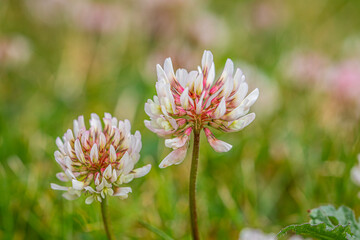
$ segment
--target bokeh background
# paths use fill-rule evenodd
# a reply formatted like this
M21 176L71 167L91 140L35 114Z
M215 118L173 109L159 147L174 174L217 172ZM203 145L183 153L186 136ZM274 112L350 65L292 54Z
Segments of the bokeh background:
M161 170L156 166L171 151L164 147L164 141L144 127L144 103L155 94L156 71L154 66L170 56L176 68L196 69L206 48L214 53L215 67L219 76L227 58L231 58L246 74L249 85L260 89L260 98L253 108L258 118L240 133L216 134L219 138L233 144L231 152L221 154L214 152L202 137L198 187L198 203L200 231L204 239L237 239L241 230L246 227L258 228L266 232L277 232L285 225L307 221L307 210L323 204L346 205L355 209L360 216L360 200L357 196L359 188L351 182L350 171L357 161L357 155L360 151L360 17L360 1L340 0L295 1L263 0L249 1L161 0L89 1L81 0L0 0L0 239L104 239L99 204L85 205L84 197L71 202L62 198L61 193L50 189L50 182L58 182L54 174L61 170L54 159L55 139L72 126L72 120L81 114L88 120L92 112L102 115L107 111L120 119L128 118L132 123L133 130L140 130L143 137L140 165L150 163L154 166L148 176L132 182L133 192L127 200L111 199L109 203L113 230L118 239L160 239L140 222L148 223L177 239L190 239L187 193L190 156L181 165Z

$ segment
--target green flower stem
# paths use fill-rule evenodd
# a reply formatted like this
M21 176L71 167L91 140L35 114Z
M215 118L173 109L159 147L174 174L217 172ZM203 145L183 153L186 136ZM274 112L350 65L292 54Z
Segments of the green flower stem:
M110 231L110 225L108 221L107 206L107 200L106 198L102 200L101 205L101 209L103 224L104 222L104 227L108 240L113 240L113 238Z
M197 220L196 199L196 184L197 172L199 156L200 130L201 131L200 129L195 129L194 132L194 141L192 157L189 186L189 197L190 213L192 236L194 240L198 240L200 239L199 234Z

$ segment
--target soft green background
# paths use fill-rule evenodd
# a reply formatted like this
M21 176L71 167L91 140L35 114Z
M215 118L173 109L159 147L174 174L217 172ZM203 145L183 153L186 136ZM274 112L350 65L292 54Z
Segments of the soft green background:
M360 215L358 189L350 179L350 171L360 150L358 109L326 92L317 89L317 85L310 82L296 82L285 77L286 65L285 56L299 48L324 53L333 62L346 57L344 44L350 39L358 40L360 35L360 3L356 1L331 0L303 1L191 1L140 0L130 1L31 0L0 0L0 40L19 37L26 42L24 50L29 56L20 61L0 60L0 239L104 239L98 203L86 206L84 197L72 202L62 199L61 192L50 190L50 182L60 183L54 175L60 170L52 154L56 150L55 139L72 126L72 120L81 114L88 120L92 112L102 115L107 111L120 119L130 118L133 130L141 130L143 142L139 166L150 163L154 166L147 176L129 183L133 190L128 200L110 199L109 204L112 228L118 239L159 239L138 222L147 222L177 239L190 239L187 193L190 156L180 165L161 170L156 166L171 151L164 147L164 141L145 128L143 122L147 117L143 110L145 101L154 95L156 78L155 65L170 56L174 59L175 67L197 68L204 48L213 51L218 77L227 58L233 59L237 67L252 66L253 72L247 79L252 88L259 86L261 97L253 109L257 114L257 119L240 133L215 133L219 138L233 144L231 152L219 154L213 151L202 135L198 184L198 204L200 231L204 239L237 239L240 231L245 227L259 228L267 232L277 232L285 225L307 221L307 210L329 202L337 206L344 204L352 208ZM92 26L105 18L116 25L109 30L98 31ZM212 20L196 23L198 16L205 16ZM84 10L87 5L101 9L96 11ZM273 94L277 95L261 102L261 98Z

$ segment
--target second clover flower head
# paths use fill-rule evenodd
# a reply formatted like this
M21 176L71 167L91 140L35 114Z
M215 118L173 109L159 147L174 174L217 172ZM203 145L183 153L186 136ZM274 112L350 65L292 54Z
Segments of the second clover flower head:
M191 132L204 130L206 136L209 143L216 152L228 152L232 147L231 145L215 138L209 127L217 129L225 132L233 132L241 130L252 122L255 118L255 113L249 113L251 107L255 102L259 95L258 89L253 90L248 96L248 86L245 81L245 77L239 68L234 72L234 64L229 58L226 62L225 67L220 77L214 83L215 77L215 67L213 61L213 54L209 51L204 51L202 59L202 66L197 70L188 72L186 69L179 69L174 73L171 59L167 58L164 63L164 68L157 64L157 74L158 80L156 83L157 96L154 96L153 100L149 99L145 105L145 110L150 119L145 121L146 127L158 135L165 138L165 145L174 150L161 162L159 167L163 168L175 164L179 164L185 159Z
M62 195L67 199L72 200L77 198L83 193L87 195L85 202L89 204L96 200L100 202L107 196L117 196L121 198L127 198L129 193L132 191L130 187L121 187L122 184L130 182L135 178L141 177L147 174L151 168L150 164L134 170L134 165L138 162L142 145L140 132L136 131L134 135L131 134L131 126L129 120L119 121L106 112L103 119L104 125L103 129L101 119L95 114L91 114L90 124L90 128L86 129L83 116L74 121L74 127L73 131L70 129L64 134L63 139L57 138L56 143L59 149L54 154L57 162L61 167L63 171L56 175L59 180L65 182L71 182L71 187L61 186L52 183L51 187L56 190L60 190L67 191Z

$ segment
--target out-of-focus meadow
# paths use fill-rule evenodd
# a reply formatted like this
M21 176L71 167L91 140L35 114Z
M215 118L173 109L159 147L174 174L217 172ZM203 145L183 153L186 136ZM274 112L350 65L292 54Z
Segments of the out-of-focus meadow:
M148 175L129 184L134 189L127 200L110 199L109 205L113 230L118 239L159 239L156 235L145 228L139 221L149 223L177 239L190 239L187 190L190 164L190 153L182 165L161 169L156 166L171 150L164 147L164 141L144 127L144 103L155 94L156 71L154 66L170 56L176 68L197 69L204 49L213 51L216 71L219 76L227 58L231 58L245 73L251 89L260 88L260 98L252 109L258 116L251 125L239 133L217 134L219 138L233 144L231 152L221 154L214 152L202 135L198 188L198 204L200 229L203 239L237 239L240 231L246 227L259 228L266 232L277 232L285 225L307 221L307 210L329 202L337 206L344 204L354 209L360 215L359 187L352 183L349 172L356 162L356 157L360 150L360 2L347 0L290 1L270 0L244 1L146 0L118 1L52 0L0 0L0 239L100 239L104 237L99 204L86 205L84 196L74 201L63 200L61 193L50 189L50 182L58 182L54 174L61 170L54 159L55 139L72 126L72 120L83 114L87 122L92 112L97 113L102 117L104 112L110 112L119 119L130 119L133 130L141 130L143 145L139 166L150 163L154 166Z

